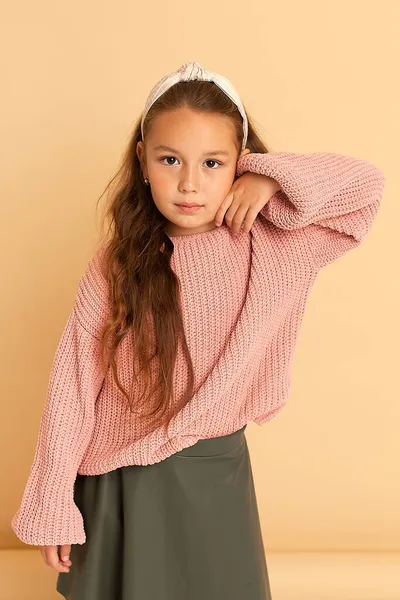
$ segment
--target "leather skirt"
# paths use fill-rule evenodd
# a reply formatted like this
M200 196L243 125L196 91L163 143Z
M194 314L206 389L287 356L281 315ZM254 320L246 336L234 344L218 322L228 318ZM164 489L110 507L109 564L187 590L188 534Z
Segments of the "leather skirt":
M91 476L77 474L74 489L74 499L84 518L86 541L83 545L73 544L70 555L72 563L69 573L58 573L56 590L68 600L272 600L249 453L245 432L246 426L227 436L204 439L156 464L125 466L104 474Z

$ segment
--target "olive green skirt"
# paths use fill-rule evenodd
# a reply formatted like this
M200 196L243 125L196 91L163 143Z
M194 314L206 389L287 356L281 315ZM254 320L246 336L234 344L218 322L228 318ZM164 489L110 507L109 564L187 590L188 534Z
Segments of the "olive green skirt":
M105 474L90 476L78 475L74 487L75 501L83 516L86 534L86 543L72 545L70 557L72 564L69 573L59 573L56 590L68 600L271 600L271 594L249 453L245 433L246 425L242 429L222 437L204 439L156 464L144 466L136 465L121 467Z

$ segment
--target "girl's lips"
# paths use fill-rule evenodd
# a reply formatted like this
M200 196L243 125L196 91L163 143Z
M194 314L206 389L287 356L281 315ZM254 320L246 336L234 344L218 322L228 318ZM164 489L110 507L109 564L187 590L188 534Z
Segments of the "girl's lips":
M187 213L191 213L196 212L202 208L202 206L201 205L191 206L186 206L177 204L178 208L183 212Z

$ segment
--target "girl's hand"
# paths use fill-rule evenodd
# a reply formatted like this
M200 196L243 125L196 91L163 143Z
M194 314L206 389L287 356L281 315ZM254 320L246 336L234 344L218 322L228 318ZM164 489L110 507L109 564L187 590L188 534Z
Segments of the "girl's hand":
M73 564L69 559L69 555L71 550L71 545L61 545L60 548L60 552L58 555L58 546L40 546L40 551L46 564L50 567L55 568L59 572L68 572L70 571L69 567ZM67 557L67 560L63 560L63 557Z
M229 193L221 205L216 214L215 221L217 226L221 225L225 216L225 221L231 229L233 233L238 234L243 223L243 232L249 232L259 212L276 192L280 189L279 183L271 177L264 175L250 172L246 172L236 179L233 184Z

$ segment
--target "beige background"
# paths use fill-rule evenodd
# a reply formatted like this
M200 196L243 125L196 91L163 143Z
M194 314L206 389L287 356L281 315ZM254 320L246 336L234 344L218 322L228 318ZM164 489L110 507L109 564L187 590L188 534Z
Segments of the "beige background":
M97 239L96 201L117 167L136 118L153 84L165 73L192 59L230 78L270 149L301 152L332 151L369 159L385 170L387 181L382 208L365 244L325 268L311 293L295 357L291 397L279 416L262 427L250 423L247 431L267 552L289 551L400 552L400 492L399 469L400 444L399 341L399 219L398 144L399 136L398 43L399 3L393 2L338 1L330 4L314 1L189 3L113 1L26 2L2 3L1 50L2 93L1 128L1 243L2 303L0 472L2 480L0 548L28 549L13 535L9 522L19 503L33 455L53 355L74 298L75 288Z

